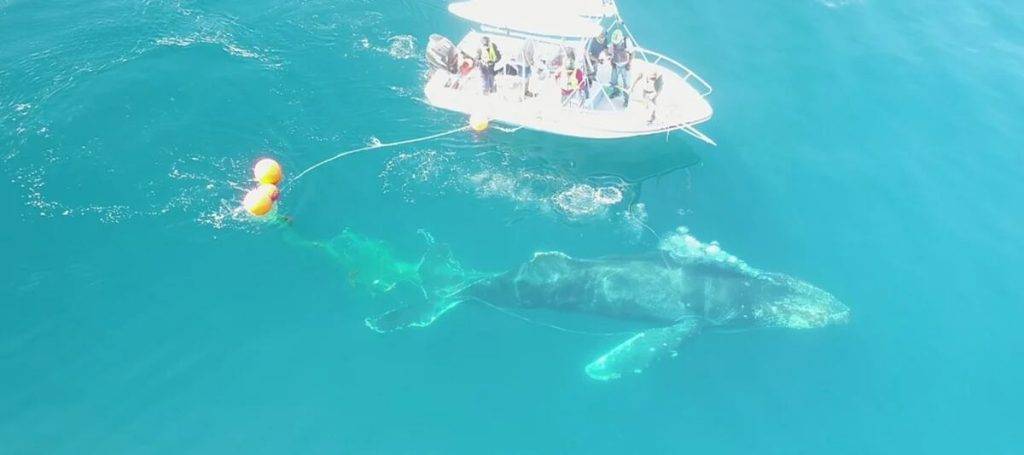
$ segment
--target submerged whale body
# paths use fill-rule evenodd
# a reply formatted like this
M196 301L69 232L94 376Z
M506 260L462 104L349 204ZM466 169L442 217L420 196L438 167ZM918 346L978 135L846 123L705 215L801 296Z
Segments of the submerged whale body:
M639 373L656 359L675 356L678 345L704 331L773 328L811 329L847 322L850 310L827 292L801 280L786 275L759 271L723 251L718 245L700 243L683 228L661 241L659 252L640 256L593 259L577 259L560 252L541 252L515 270L497 274L466 273L464 277L449 273L436 284L450 292L436 293L425 302L397 309L366 321L368 327L383 332L409 327L426 327L445 313L462 304L480 302L513 310L550 309L573 313L583 313L642 323L646 327L588 365L586 371L592 378L602 380L616 379L627 373ZM455 260L445 255L444 263L450 264ZM461 285L453 285L450 280L462 280Z

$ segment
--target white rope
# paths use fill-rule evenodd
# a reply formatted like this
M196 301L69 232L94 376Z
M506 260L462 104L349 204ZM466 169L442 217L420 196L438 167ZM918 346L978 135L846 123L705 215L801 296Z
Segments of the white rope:
M372 150L410 144L432 140L466 130L468 126L459 127L459 128L436 134L419 138L390 143L381 143L368 146L353 150L343 152L321 161L309 167L298 174L291 181L296 182L308 173L324 165L341 158L355 154Z
M558 331L571 334L593 336L614 336L635 335L637 331L594 332L570 329L552 324L548 323L540 322L504 308L500 307L482 299L476 298L471 298L501 313L527 323Z
M668 258L668 253L660 248L663 240L660 234L657 233L651 226L634 214L634 218L639 225L647 231L655 238L657 247L658 247L661 259L666 269L671 269ZM632 211L636 204L634 204L626 209L632 214Z
M471 298L501 313L530 324L566 333L579 335L596 336L631 336L646 330L642 329L623 331L595 332L570 329L552 324L541 322L527 317L478 298ZM684 320L691 319L701 319L701 316L689 315L684 315L674 321L669 325L674 325Z

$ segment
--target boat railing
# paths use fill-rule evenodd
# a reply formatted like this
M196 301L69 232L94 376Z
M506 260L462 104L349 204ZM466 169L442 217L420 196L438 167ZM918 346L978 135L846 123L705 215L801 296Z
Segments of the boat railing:
M682 72L683 81L688 83L692 80L696 82L699 86L695 87L702 98L707 96L714 90L706 81L689 68L673 59L657 52L642 48L636 47L634 53L648 63L655 65L665 62L676 69Z
M714 89L702 78L693 71L684 65L673 59L657 52L639 46L638 42L626 23L617 12L617 6L614 7L616 12L612 24L607 28L621 27L625 32L629 40L634 44L634 54L651 64L657 64L663 61L668 63L684 73L683 80L688 83L692 78L701 86L696 88L701 97L707 97ZM606 0L610 2L614 5L614 0Z

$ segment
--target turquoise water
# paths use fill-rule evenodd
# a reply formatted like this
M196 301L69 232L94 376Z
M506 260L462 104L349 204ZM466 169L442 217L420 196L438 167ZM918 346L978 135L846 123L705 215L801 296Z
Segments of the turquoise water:
M459 308L429 328L381 335L366 329L362 320L396 304L348 284L352 276L325 256L285 243L277 229L234 213L256 156L275 155L292 175L322 158L371 143L424 136L464 125L463 116L430 109L421 99L423 45L433 31L457 38L466 28L437 1L0 1L0 169L8 180L0 197L5 221L0 246L6 258L0 296L0 449L5 453L683 453L1018 453L1022 371L1022 209L1024 205L1024 6L1011 0L952 2L849 0L679 2L622 0L620 8L642 44L683 61L714 85L715 117L703 129L720 143L713 149L681 134L607 142L560 138L533 132L465 134L336 161L287 188L281 208L307 238L329 238L347 227L390 244L400 255L415 258L424 247L418 228L447 243L462 262L480 270L510 270L538 251L558 249L584 258L651 251L657 241L645 226L663 234L683 225L757 267L798 276L826 289L853 309L850 324L813 331L765 331L701 336L643 374L608 383L588 379L582 367L622 339L561 333L482 307ZM594 201L594 189L621 190L620 202Z

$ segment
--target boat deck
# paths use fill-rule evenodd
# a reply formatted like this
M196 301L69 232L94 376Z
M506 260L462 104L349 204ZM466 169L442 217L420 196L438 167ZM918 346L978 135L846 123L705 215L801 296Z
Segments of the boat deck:
M537 65L529 84L535 96L525 97L524 77L516 75L497 74L496 79L497 92L484 95L480 71L475 69L459 81L458 88L450 87L451 75L444 72L435 72L426 85L425 94L429 103L440 108L469 114L483 113L493 120L537 130L578 137L608 139L659 133L682 128L694 135L693 126L711 118L712 110L703 93L689 83L693 74L687 70L682 76L669 67L657 64L661 58L651 61L639 57L634 59L630 73L632 79L644 72L656 69L663 77L662 91L657 101L655 121L649 122L652 108L634 93L628 106L624 106L624 97L609 98L611 67L606 63L598 67L596 84L589 89L589 98L576 97L563 104L560 87L551 73L538 68L541 60L550 61L559 51L558 44L538 42L536 46ZM523 40L512 36L489 35L501 51L504 56L498 67L511 63L521 48ZM481 33L474 31L467 35L458 46L470 56L479 44ZM582 53L577 50L577 61L582 61ZM636 49L638 56L650 51Z

